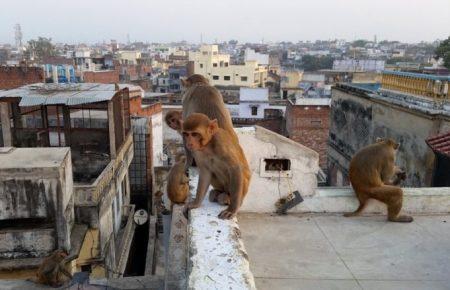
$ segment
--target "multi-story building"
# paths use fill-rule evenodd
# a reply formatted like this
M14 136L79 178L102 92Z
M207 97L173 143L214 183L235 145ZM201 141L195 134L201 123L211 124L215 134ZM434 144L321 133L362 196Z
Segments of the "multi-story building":
M319 153L319 164L322 169L326 169L327 165L327 142L329 134L329 126L330 102L331 102L330 98L299 98L295 100L295 103L289 100L286 110L285 121L286 119L286 133L287 137L310 148Z
M331 185L343 185L348 184L348 169L351 158L359 149L374 142L377 137L393 138L401 144L397 156L397 164L406 170L407 177L404 185L412 187L432 186L435 157L432 151L425 142L434 136L450 132L450 99L448 89L450 78L446 76L440 76L389 71L384 71L382 78L382 88L378 89L379 85L369 84L339 84L332 88L332 103L331 107L329 145L327 160L329 181Z
M181 82L181 78L183 78L187 76L187 67L185 66L171 66L168 71L169 77L169 92L176 93L181 92L182 86Z
M220 54L217 45L202 45L199 51L191 52L189 54L189 60L194 63L194 73L203 75L209 80L211 85L218 86L232 86L255 87L264 87L267 77L267 66L262 66L255 60L247 61L243 64L236 65L232 65L230 61L230 55L226 54Z
M130 205L130 186L128 170L133 156L133 138L130 126L129 89L112 85L98 84L44 84L40 83L0 92L1 123L3 146L16 148L2 156L2 169L10 175L1 175L0 183L7 183L16 186L0 186L0 196L9 196L9 200L0 198L1 209L13 200L16 208L3 212L2 225L13 228L23 222L27 223L22 236L27 237L26 228L41 229L42 239L28 239L26 249L20 241L4 244L0 252L11 253L18 257L41 258L58 247L74 252L79 256L73 263L72 271L88 271L97 276L120 276L124 274L135 226L133 221L134 207ZM32 260L17 264L26 267L36 267L40 261ZM80 241L71 244L74 232ZM27 253L28 248L37 250L34 254ZM76 224L83 225L88 229L83 231ZM78 245L75 250L71 245Z
M302 80L303 75L303 71L297 70L285 70L281 71L281 78L280 85L281 95L282 99L286 99L290 98L295 97L296 94L302 91L302 88L300 87L300 83Z

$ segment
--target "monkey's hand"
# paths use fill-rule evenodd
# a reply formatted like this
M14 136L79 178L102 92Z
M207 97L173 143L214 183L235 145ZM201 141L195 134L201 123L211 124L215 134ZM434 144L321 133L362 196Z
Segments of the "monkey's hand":
M393 185L399 185L401 182L402 181L406 180L406 171L401 168L396 168L395 174L395 178L393 182L392 181Z
M236 215L236 211L232 210L231 210L228 208L224 210L217 216L221 219L231 219Z

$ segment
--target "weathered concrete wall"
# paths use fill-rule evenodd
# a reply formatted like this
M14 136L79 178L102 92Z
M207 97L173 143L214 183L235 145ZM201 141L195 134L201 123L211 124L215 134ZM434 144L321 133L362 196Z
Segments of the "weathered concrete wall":
M17 248L20 253L20 246L16 240L22 239L25 244L29 238L29 243L24 246L24 255L35 256L42 254L42 251L33 252L26 249L33 247L40 247L40 245L33 245L34 228L45 224L51 231L53 241L49 245L53 248L57 247L71 250L70 236L74 220L73 187L70 148L16 148L9 152L0 154L0 220L3 220L6 227L3 231L11 241L6 244ZM3 248L0 253L6 255L15 249ZM30 219L38 219L39 224L33 226ZM34 242L41 243L41 238L37 238ZM48 240L49 234L45 234Z
M319 158L318 153L296 142L261 127L244 128L236 129L240 143L243 149L252 172L249 190L244 200L241 210L248 212L271 212L275 211L275 203L280 197L284 197L291 191L298 190L302 196L309 196L313 195L317 186L317 179L316 175L319 169ZM275 172L271 175L267 177L261 164L265 158L285 159L289 159L291 163L290 172Z
M397 155L397 165L405 168L407 173L406 186L418 187L430 185L434 156L424 141L432 135L444 132L450 128L450 118L442 116L438 118L420 111L396 105L391 102L368 96L362 93L350 92L335 88L332 92L332 106L329 144L330 146L328 167L331 174L339 170L342 174L345 181L350 159L359 149L374 142L377 137L386 137L393 138L402 144ZM336 185L336 176L330 176L331 185Z
M224 207L219 206L217 203L212 203L205 199L201 208L191 210L189 214L188 233L189 260L188 271L188 289L256 289L253 275L250 270L248 258L244 245L240 237L240 231L236 218L229 220L224 220L217 217ZM196 170L191 170L190 175L191 179L190 184L192 186L191 195L196 192L198 181L198 176Z
M56 235L55 229L51 228L45 229L36 229L0 231L0 258L10 259L15 258L44 257L50 254L56 247L55 235Z

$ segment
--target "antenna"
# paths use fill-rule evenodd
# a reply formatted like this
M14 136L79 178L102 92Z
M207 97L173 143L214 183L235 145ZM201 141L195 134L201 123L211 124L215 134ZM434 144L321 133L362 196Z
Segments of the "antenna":
M15 35L15 42L16 48L22 49L22 33L20 24L16 24L14 27Z

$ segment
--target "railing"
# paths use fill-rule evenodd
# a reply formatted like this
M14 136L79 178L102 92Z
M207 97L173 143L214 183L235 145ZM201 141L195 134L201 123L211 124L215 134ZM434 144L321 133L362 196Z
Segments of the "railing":
M118 247L115 248L120 252L116 270L117 274L114 275L122 277L124 272L125 272L125 268L127 264L127 260L129 253L130 248L134 235L134 231L136 226L133 219L135 211L135 205L128 205L129 209L127 222L124 230Z

